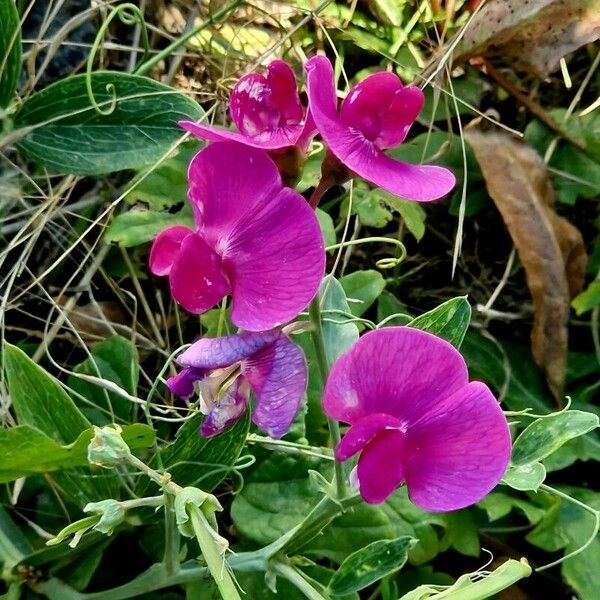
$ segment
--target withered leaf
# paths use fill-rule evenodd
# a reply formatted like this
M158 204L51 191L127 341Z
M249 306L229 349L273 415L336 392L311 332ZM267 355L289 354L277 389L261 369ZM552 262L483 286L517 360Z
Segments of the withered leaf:
M541 77L545 77L557 68L561 58L585 44L592 42L600 37L600 0L488 0L473 18L455 50L455 60L459 61L475 56L492 56L498 54L515 59L523 67Z
M571 296L582 289L587 258L581 234L574 226L554 211L554 192L547 168L535 150L503 131L484 131L474 128L467 128L465 136L479 163L490 195L494 201L508 229L519 255L533 301L535 314L531 338L534 359L544 372L550 388L557 401L561 402L567 361L569 303Z

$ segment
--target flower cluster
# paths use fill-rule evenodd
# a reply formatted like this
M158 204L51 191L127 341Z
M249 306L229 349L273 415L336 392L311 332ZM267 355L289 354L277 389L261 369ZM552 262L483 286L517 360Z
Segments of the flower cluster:
M292 328L284 327L301 313L316 296L325 271L325 247L314 208L326 189L356 176L405 199L428 202L445 196L455 185L454 175L444 167L401 163L384 152L404 142L423 105L423 92L413 85L405 86L393 72L375 73L351 88L339 107L331 62L318 55L305 63L308 108L301 103L294 72L283 60L270 63L265 74L251 73L239 79L231 94L230 116L238 131L186 121L179 124L190 133L210 143L192 159L188 172L190 200L195 227L173 226L157 235L150 254L150 270L156 275L168 277L173 298L187 311L199 315L231 296L231 322L240 329L237 334L198 340L176 359L182 370L166 382L171 392L187 400L197 395L204 418L199 433L213 437L238 420L252 404L252 421L272 438L282 437L289 429L302 404L307 384L307 366L303 353L287 335ZM510 455L510 437L505 417L490 390L483 383L469 382L464 360L451 345L430 334L406 327L389 327L366 334L334 364L324 389L323 408L328 416L351 426L335 450L336 460L345 461L359 453L358 464L351 477L366 502L382 502L404 482L414 502L429 510L452 510L477 502L500 480ZM294 180L283 157L293 157L301 167L315 135L320 135L327 150L320 183L310 202L286 184Z

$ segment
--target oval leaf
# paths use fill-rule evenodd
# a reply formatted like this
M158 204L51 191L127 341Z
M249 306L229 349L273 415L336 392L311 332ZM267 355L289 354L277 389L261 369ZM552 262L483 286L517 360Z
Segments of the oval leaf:
M106 86L114 86L117 100L114 111L108 115L101 114L94 109L87 94L84 73L56 82L27 100L17 114L14 125L19 128L32 128L16 145L30 158L55 171L80 175L97 175L125 169L134 169L150 165L162 157L183 134L176 122L183 119L199 120L204 113L197 103L171 88L148 78L117 72L97 72L92 75L92 86L96 101L105 112L111 107L112 96Z
M363 589L387 575L401 568L406 563L409 549L417 542L413 537L403 536L393 540L380 540L372 543L352 554L343 562L339 569L333 576L329 584L329 590L333 596L345 595Z
M0 22L2 29L0 36L0 108L6 107L12 100L18 80L21 69L21 58L22 50L20 26L20 20L14 0L0 0Z
M458 348L460 348L470 322L471 314L471 308L466 297L456 297L445 302L434 309L417 317L407 324L408 326L417 328L439 336L446 340Z
M537 491L539 487L545 479L546 475L546 470L543 464L539 462L534 462L517 466L511 465L503 477L503 482L514 489L522 491Z
M537 462L553 453L569 440L580 436L598 427L600 419L595 414L574 410L556 414L552 416L538 419L529 425L519 436L513 445L512 463L517 466Z

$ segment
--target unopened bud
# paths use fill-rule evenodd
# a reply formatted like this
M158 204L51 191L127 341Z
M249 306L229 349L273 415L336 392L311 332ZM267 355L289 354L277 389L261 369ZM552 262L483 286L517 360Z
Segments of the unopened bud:
M93 464L106 468L111 468L119 465L126 461L131 455L130 449L122 438L121 433L122 429L118 425L101 427L94 427L95 434L88 447L88 461Z
M83 510L86 513L98 514L101 515L99 522L94 525L93 529L102 533L109 535L113 533L115 528L122 523L125 517L125 511L122 505L118 500L111 499L101 501L87 504Z

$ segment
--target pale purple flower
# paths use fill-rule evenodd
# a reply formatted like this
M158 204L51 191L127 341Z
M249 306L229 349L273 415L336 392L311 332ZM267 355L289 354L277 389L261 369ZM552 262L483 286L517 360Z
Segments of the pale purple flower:
M289 321L305 308L316 294L325 269L324 243L317 218L302 196L289 188L283 187L277 167L267 154L262 151L233 142L222 142L210 145L195 156L189 165L188 176L190 186L188 195L194 211L196 226L195 231L183 226L173 226L160 233L155 240L150 255L150 269L156 275L169 277L171 292L176 301L189 312L200 314L214 306L226 295L232 295L231 321L239 327L251 331L263 331Z
M224 128L186 121L181 121L179 125L197 137L214 142L230 140L266 150L275 150L292 146L297 146L305 152L315 132L315 125L309 114L306 115L299 98L294 72L288 64L281 60L273 60L267 68L266 76L255 72L250 73L239 79L232 92L230 100L230 115L239 132L230 131Z
M487 386L479 382L469 382L466 364L458 351L449 343L431 334L408 327L389 327L368 333L334 364L326 384L323 401L324 412L331 418L351 425L335 450L336 459L343 462L360 451L355 477L363 500L372 503L384 502L400 484L405 483L412 502L427 510L436 511L456 510L478 502L499 482L507 467L511 451L511 440L508 425L500 406Z
M409 200L428 201L440 198L452 190L455 184L455 176L443 167L427 165L411 165L390 157L383 152L402 143L421 109L424 99L422 91L416 86L404 86L395 74L388 72L380 72L370 75L351 89L338 112L333 70L330 60L322 56L315 56L305 63L309 109L320 133L330 152L350 171L377 186L393 194Z
M239 419L247 409L250 391L254 392L256 404L251 417L257 426L273 438L279 438L287 432L300 408L307 384L307 366L302 351L281 331L272 330L263 332L246 332L218 338L204 338L196 342L177 358L177 363L185 368L166 382L172 393L188 399L195 393L195 383L199 382L201 409L206 415L200 429L201 436L208 437L218 434Z

